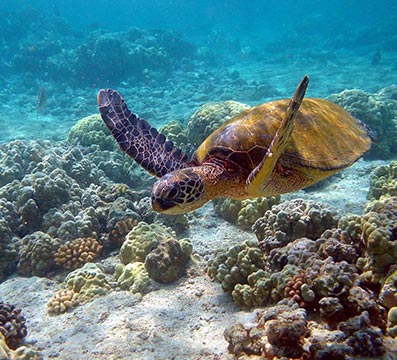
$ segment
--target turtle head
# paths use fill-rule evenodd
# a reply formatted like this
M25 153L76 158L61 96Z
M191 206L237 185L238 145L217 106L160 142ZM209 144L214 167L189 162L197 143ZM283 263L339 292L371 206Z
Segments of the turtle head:
M202 177L196 172L194 167L188 167L190 168L179 169L165 175L155 182L152 189L152 206L155 211L166 214L180 214L192 211L202 206L209 199L205 199L205 185Z

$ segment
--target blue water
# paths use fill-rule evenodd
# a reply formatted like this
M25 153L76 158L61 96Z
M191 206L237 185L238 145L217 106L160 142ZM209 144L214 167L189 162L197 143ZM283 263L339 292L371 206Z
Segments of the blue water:
M311 76L310 96L326 97L347 89L359 89L371 93L397 82L397 4L393 1L215 1L76 1L17 1L0 3L0 45L2 56L0 63L0 106L4 131L0 135L1 142L19 138L44 138L63 140L71 126L82 117L96 112L95 94L101 87L113 87L123 90L126 97L134 100L133 109L149 118L157 126L176 118L184 122L204 102L231 99L254 104L290 95L299 78L306 72ZM38 88L45 87L48 98L47 103L36 117ZM245 90L240 90L236 77L247 83L257 82L269 91Z

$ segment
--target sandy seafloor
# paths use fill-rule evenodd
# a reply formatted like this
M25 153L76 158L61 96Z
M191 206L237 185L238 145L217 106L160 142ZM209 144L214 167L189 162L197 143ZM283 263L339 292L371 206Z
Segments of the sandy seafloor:
M71 311L57 316L50 316L47 312L46 304L60 284L47 278L32 277L28 278L13 277L0 284L0 299L22 308L27 319L28 335L25 341L41 350L45 358L52 359L165 359L228 359L227 344L223 336L224 329L237 322L245 324L254 323L255 311L244 310L234 305L230 295L224 292L219 284L211 281L205 271L205 266L218 248L228 248L232 245L256 236L251 232L241 230L216 216L210 203L189 216L190 220L189 229L185 236L190 238L193 244L194 256L185 276L172 285L162 285L145 295L132 295L127 291L114 291L89 303L78 306ZM350 212L360 213L365 203L371 169L385 162L379 161L368 162L361 160L315 191L303 191L285 196L284 199L299 197L323 202L333 205L341 215ZM387 348L391 346L385 359L397 359L397 349L386 341ZM116 261L116 254L100 262L106 266Z

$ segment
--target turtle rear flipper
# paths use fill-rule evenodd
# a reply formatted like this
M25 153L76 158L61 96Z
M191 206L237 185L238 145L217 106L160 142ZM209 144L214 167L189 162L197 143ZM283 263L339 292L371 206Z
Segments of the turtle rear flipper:
M117 91L110 89L103 89L99 91L97 98L99 110L102 118L123 151L130 156L147 171L156 177L160 177L174 170L187 167L187 156L170 141L167 141L164 135L160 133L145 120L141 119L129 110L123 98Z
M278 160L286 148L291 136L294 126L294 119L304 98L307 87L309 83L309 79L307 75L305 75L300 82L297 87L293 97L291 99L284 117L274 136L272 141L265 155L260 163L252 171L249 175L246 181L246 189L249 196L255 197L259 196L268 191L267 187L272 187L271 176L276 166Z

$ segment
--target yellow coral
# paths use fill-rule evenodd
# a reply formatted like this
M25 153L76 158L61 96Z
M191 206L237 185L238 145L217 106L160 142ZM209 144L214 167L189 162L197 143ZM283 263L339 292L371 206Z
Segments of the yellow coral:
M92 238L79 238L67 243L63 244L59 249L55 255L55 261L57 265L62 266L67 269L74 269L78 268L82 266L86 263L94 261L98 256L102 250L103 246L98 243L96 239Z
M86 263L83 267L76 270L72 272L66 277L65 281L67 289L72 290L78 293L80 302L84 302L89 301L95 297L100 296L106 295L109 290L110 290L110 286L106 277L106 276L96 264L90 263Z
M55 294L47 303L47 311L51 314L60 314L65 312L69 309L75 307L78 303L78 294L73 290L63 289L59 289Z

